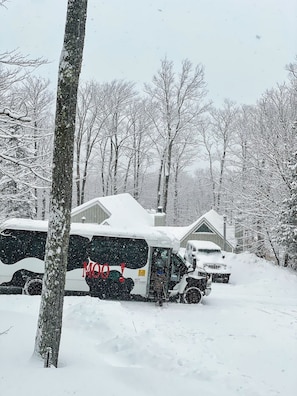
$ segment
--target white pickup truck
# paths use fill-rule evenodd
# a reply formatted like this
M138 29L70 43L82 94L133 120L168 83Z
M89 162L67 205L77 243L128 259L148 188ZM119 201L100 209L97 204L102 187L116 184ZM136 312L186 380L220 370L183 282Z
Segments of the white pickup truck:
M212 281L216 282L217 281L225 283L228 283L230 278L231 273L231 269L229 265L225 262L225 257L221 250L221 248L213 242L208 241L188 240L185 251L184 258L193 265L196 263L197 266L204 269L207 273L212 275Z

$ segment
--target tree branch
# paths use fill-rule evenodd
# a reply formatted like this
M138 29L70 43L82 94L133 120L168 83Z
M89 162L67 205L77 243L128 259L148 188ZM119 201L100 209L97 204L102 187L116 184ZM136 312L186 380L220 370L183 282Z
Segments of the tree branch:
M0 64L11 65L9 66L29 67L37 67L44 64L49 63L48 60L41 58L31 59L30 60L28 55L23 55L15 49L16 50L9 51L3 52L5 53L0 53Z
M9 331L13 326L10 326L8 329L2 332L0 332L0 336L8 333ZM0 4L1 6L1 2Z
M26 116L20 116L15 113L12 113L9 109L5 108L4 109L0 109L0 115L4 115L16 121L29 122L31 121L31 118Z
M0 6L2 6L6 8L7 8L4 4L8 1L6 0L0 0Z

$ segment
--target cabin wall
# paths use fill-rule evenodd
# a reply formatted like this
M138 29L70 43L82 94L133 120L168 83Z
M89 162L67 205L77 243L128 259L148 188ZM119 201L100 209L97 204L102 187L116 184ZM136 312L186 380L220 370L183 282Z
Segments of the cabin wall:
M110 217L99 205L95 205L93 206L85 209L76 214L71 216L71 221L74 223L83 223L81 222L89 223L93 223L100 224Z

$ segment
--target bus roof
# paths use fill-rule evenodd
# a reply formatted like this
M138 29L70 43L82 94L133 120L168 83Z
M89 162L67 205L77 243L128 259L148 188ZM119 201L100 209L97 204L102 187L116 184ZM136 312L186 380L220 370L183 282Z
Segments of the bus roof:
M91 223L71 223L71 234L84 236L90 238L93 236L104 236L128 238L145 239L149 246L166 247L173 248L174 251L178 251L179 247L179 242L174 235L171 235L153 227L147 226L141 227L117 227L117 228L106 225L102 225ZM0 233L7 229L34 231L47 232L48 226L48 221L42 220L36 220L20 218L12 218L4 221L0 227Z

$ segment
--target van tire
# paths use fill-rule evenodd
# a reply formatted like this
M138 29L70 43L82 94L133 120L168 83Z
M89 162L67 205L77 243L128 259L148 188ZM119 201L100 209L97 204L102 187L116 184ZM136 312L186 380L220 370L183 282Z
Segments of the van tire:
M32 279L28 279L25 284L23 290L23 294L28 295L40 295L42 290L42 283L43 283L42 279L38 278L34 278Z
M202 294L199 288L193 286L188 288L187 288L183 294L183 301L188 304L198 304L201 300L202 298Z

